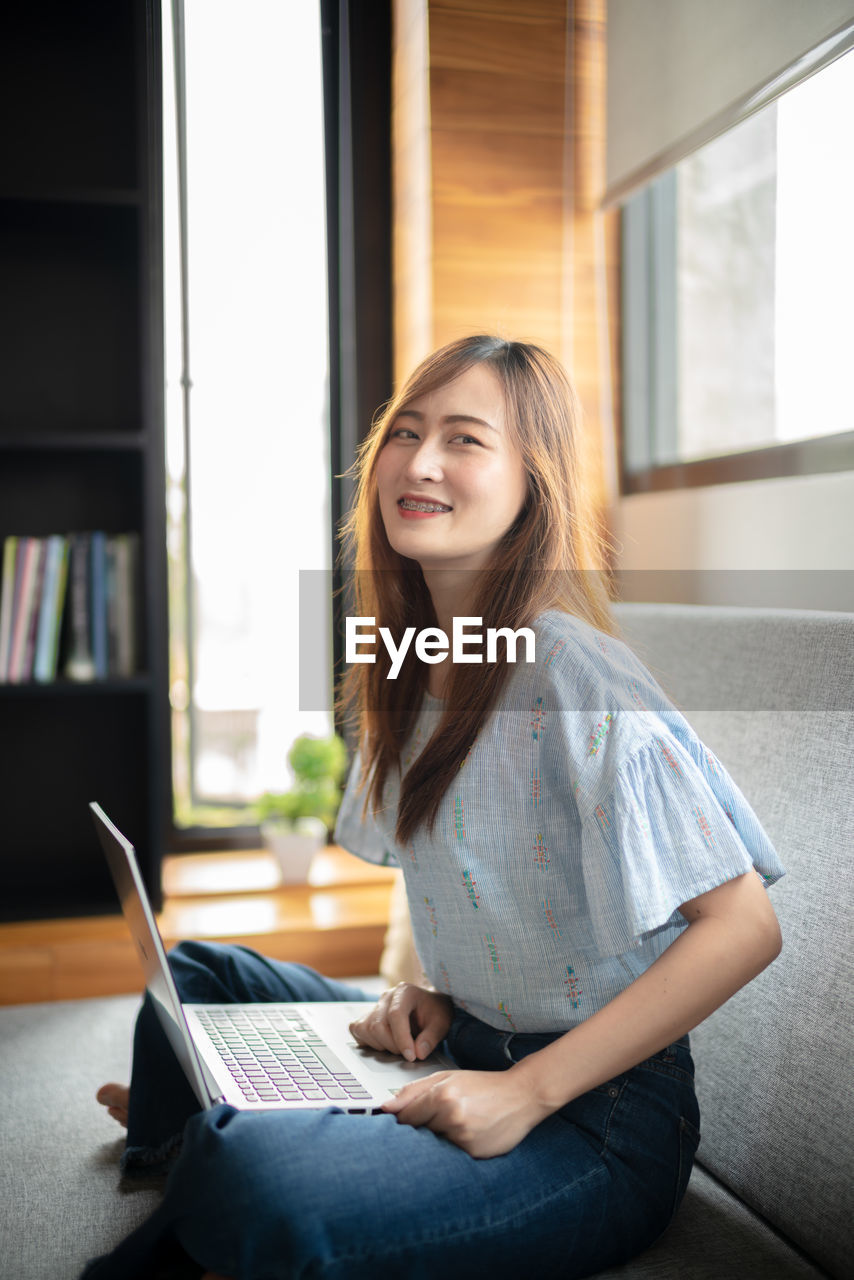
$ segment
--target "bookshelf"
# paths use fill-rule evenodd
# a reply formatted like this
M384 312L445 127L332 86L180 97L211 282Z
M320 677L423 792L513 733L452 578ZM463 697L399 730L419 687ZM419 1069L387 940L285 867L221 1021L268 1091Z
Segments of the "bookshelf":
M141 621L135 672L126 678L0 684L0 919L9 921L115 912L115 899L86 806L95 798L134 841L152 897L160 904L160 867L166 818L169 749L163 417L160 0L50 0L36 6L6 6L0 19L0 102L5 122L0 150L0 539L95 531L138 536L139 560L136 608Z

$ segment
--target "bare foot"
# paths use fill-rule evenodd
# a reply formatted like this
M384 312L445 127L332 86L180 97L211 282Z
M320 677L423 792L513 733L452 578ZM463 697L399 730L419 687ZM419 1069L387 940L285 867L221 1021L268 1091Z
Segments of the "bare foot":
M128 1121L129 1087L115 1083L108 1083L100 1087L96 1095L97 1101L107 1108L109 1115L120 1123L123 1127L127 1128Z

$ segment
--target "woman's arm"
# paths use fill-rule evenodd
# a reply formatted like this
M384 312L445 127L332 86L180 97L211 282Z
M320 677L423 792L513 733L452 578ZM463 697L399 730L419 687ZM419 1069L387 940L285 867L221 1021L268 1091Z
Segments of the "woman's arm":
M639 1063L691 1030L767 966L781 951L781 936L777 919L758 874L749 872L681 905L680 910L690 924L656 961L626 989L595 1014L541 1052L522 1061L517 1068L548 1112Z
M680 909L690 925L642 975L603 1008L557 1040L504 1072L444 1072L408 1086L383 1109L396 1113L400 1121L440 1132L477 1157L497 1155L513 1148L541 1120L576 1097L631 1068L691 1030L770 963L780 953L781 939L778 921L759 877L752 871L683 904Z

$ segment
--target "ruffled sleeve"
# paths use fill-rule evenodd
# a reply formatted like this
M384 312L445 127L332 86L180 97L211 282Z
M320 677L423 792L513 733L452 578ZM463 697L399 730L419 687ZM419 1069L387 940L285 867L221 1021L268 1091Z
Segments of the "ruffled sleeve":
M337 818L334 836L335 841L350 852L366 861L381 865L400 866L396 855L388 850L390 842L381 825L369 809L363 814L365 792L359 785L361 774L361 760L358 752L353 761Z
M768 886L785 873L779 858L750 806L719 760L696 738L681 743L660 720L659 727L612 772L607 789L581 800L583 878L599 954L616 956L636 947L648 934L667 927L683 928L687 923L677 909L682 903L754 869Z

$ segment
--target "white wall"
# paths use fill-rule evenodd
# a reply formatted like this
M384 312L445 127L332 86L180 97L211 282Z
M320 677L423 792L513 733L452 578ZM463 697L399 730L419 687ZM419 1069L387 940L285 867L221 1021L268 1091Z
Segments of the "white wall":
M674 600L697 603L761 604L771 607L799 607L854 611L854 471L804 477L776 479L628 496L619 501L612 520L625 599Z

